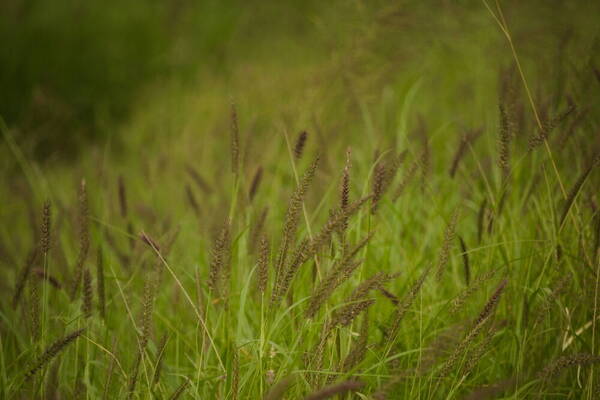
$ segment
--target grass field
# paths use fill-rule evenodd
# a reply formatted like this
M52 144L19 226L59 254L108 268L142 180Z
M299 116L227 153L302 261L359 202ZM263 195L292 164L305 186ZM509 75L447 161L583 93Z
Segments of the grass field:
M587 2L439 2L336 2L296 4L227 10L213 3L199 43L182 39L169 51L168 74L140 71L140 83L119 81L138 71L133 64L110 72L111 82L128 93L109 103L120 91L99 81L88 87L84 81L103 75L91 70L51 89L39 89L31 102L2 98L0 163L3 182L0 192L0 398L11 399L491 399L600 399L599 307L600 303L600 39L597 23L600 7ZM273 21L265 34L255 24ZM93 98L80 98L88 89Z

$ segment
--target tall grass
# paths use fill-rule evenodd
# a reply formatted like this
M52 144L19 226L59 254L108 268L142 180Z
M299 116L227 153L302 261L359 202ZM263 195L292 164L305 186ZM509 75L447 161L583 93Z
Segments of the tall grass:
M598 388L599 221L598 118L593 112L581 115L570 104L593 110L599 104L593 57L567 67L543 63L519 48L532 33L516 13L487 2L477 7L440 6L444 12L476 30L502 54L485 56L490 48L465 39L470 36L446 18L432 18L426 6L347 6L322 11L351 16L364 30L313 22L330 35L334 55L313 71L316 83L306 79L307 70L249 62L231 73L230 80L206 84L204 95L164 91L123 128L122 153L114 154L110 141L70 167L35 164L11 140L16 130L2 130L12 168L0 174L5 178L0 244L2 323L0 327L0 398L113 398L274 399L377 398L399 399L560 397L594 399ZM430 17L440 41L399 39L400 52L389 42L413 22ZM497 66L523 60L518 80ZM576 55L585 39L576 35L566 48ZM467 60L447 53L460 48L472 56ZM556 43L548 26L542 25L546 40ZM550 11L559 26L574 26ZM235 107L227 91L235 85ZM525 15L532 15L528 5L519 5ZM291 144L287 132L300 132ZM411 62L425 48L429 55ZM346 38L336 45L336 31ZM512 40L507 50L502 32ZM536 12L550 12L539 4Z

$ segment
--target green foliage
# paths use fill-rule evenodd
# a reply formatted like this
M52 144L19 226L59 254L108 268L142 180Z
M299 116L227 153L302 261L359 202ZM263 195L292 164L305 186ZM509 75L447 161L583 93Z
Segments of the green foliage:
M32 52L21 83L9 82L15 102L8 129L2 123L0 210L0 398L45 398L56 392L63 398L319 399L349 391L357 398L424 399L506 397L596 398L598 387L598 306L600 302L600 241L598 143L600 93L594 54L599 29L591 23L592 6L547 8L542 1L502 8L524 75L491 13L479 2L448 2L433 9L419 1L390 6L389 2L241 4L184 3L177 25L164 22L167 8L181 3L152 3L140 11L133 0L115 8L70 4L55 8L42 0L31 3L24 25L1 29L12 33L19 56L8 60L2 71L15 70L35 41L36 27L45 27L48 42L66 45ZM15 93L49 73L58 97L81 111L80 126L113 108L128 117L105 120L97 141L82 148L82 157L72 163L40 161L31 155L23 134L42 144L45 133L24 130L33 114L26 93ZM98 13L98 24L59 24L80 7L87 23ZM63 144L62 130L49 124L46 131ZM301 153L293 142L305 130ZM120 60L123 64L102 67L102 60ZM70 68L80 81L63 79ZM235 126L231 120L231 101L236 105ZM79 44L75 31L94 49ZM539 146L530 147L531 139L543 137ZM572 37L561 45L564 31Z

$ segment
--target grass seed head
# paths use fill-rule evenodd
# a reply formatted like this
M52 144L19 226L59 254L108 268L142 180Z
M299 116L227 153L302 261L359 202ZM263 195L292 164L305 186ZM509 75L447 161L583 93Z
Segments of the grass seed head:
M258 269L257 273L258 279L258 288L261 293L264 293L266 289L268 280L270 249L268 238L263 234L261 237L259 248L258 265Z
M263 173L263 169L260 165L256 170L252 179L248 194L249 201L252 202L252 201L256 194L260 185L262 178Z
M47 255L50 249L51 237L51 205L48 199L44 203L42 216L41 235L40 249L42 254L45 256Z
M439 258L437 268L436 277L439 282L442 278L449 260L451 247L454 241L456 226L458 221L459 215L459 210L460 209L456 208L453 213L450 221L447 226L445 231L443 244L439 254Z
M539 379L544 382L557 378L565 369L575 366L581 366L588 365L600 362L600 357L592 354L582 353L581 354L565 355L560 357L549 364L538 373Z
M67 334L67 335L51 344L36 360L33 364L31 368L26 372L25 377L26 380L30 380L34 375L62 351L71 343L77 339L84 331L84 329L80 329Z
M128 212L127 196L126 191L126 187L124 179L122 175L119 175L118 180L118 187L119 207L120 213L122 218L127 218Z
M299 133L297 138L295 144L293 152L295 160L300 160L304 152L308 135L306 131L303 131Z

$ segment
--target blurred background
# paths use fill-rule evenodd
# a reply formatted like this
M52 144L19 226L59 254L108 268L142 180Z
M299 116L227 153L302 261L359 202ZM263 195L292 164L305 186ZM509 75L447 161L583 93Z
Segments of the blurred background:
M398 110L412 101L415 114L426 115L430 125L453 123L468 127L496 114L499 74L515 65L505 37L482 1L330 1L102 0L75 1L35 0L4 0L0 2L0 113L14 140L27 157L41 163L71 163L85 155L90 148L111 145L111 154L128 158L128 150L161 146L164 138L185 153L189 140L205 140L227 128L228 102L238 102L243 128L254 135L269 135L280 128L317 130L321 137L345 135L348 141L364 141L364 134L375 148L398 131ZM549 113L569 102L565 92L596 105L599 78L598 1L521 1L504 0L500 2L537 101ZM2 165L8 169L15 161L10 156Z

